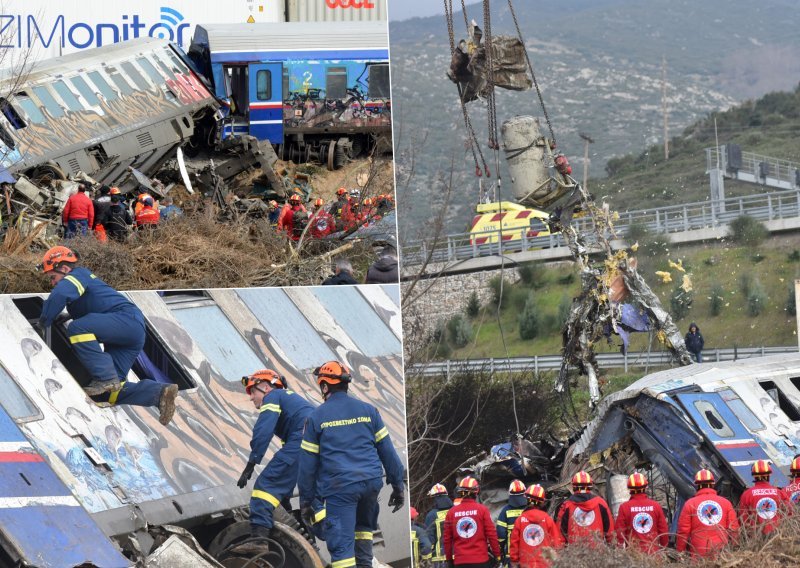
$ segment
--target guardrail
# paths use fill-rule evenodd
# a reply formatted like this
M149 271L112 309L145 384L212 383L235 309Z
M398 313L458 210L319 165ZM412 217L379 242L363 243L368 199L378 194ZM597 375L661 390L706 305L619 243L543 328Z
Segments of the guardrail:
M616 237L623 238L631 225L645 226L651 233L669 234L728 225L733 220L742 215L748 215L762 221L800 217L800 190L789 190L714 201L707 201L620 213L620 218L615 224ZM554 248L567 246L560 234L532 237L527 236L527 228L523 229L452 234L435 239L411 241L402 247L402 260L405 267L422 264L429 256L432 263L453 262L474 258L520 252L536 248ZM577 230L592 236L592 219L585 217L572 220ZM485 236L494 241L478 245L476 239Z
M718 168L723 171L726 177L741 178L743 173L751 177L747 180L785 189L794 189L800 186L800 163L739 150L739 156L732 160L727 145L706 148L707 161L706 174Z
M455 372L477 371L481 370L497 373L556 370L560 369L562 359L561 355L545 355L529 357L456 360L438 361L415 365L406 370L409 376L449 376ZM658 352L608 353L597 353L596 358L600 368L624 368L627 373L628 367L651 367L668 366L672 364L672 357L667 351ZM768 355L798 352L798 346L778 347L743 348L709 349L702 352L703 362L713 362L732 361Z

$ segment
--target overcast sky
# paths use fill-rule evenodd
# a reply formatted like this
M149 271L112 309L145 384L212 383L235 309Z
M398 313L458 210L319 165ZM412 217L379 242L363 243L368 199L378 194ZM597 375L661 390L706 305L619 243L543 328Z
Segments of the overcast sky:
M390 21L396 21L405 20L414 17L422 17L436 15L444 13L444 6L442 0L388 0L389 15Z

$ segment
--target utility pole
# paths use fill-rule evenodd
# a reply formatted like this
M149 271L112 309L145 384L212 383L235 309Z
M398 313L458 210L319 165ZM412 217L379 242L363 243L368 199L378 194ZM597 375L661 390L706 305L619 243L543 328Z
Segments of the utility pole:
M669 159L669 146L668 123L667 91L666 72L666 59L662 55L662 104L663 118L664 140L664 153L665 161Z
M584 140L584 152L583 175L583 189L588 191L588 174L589 152L589 144L594 142L593 139L586 134L582 133L579 133L580 138Z

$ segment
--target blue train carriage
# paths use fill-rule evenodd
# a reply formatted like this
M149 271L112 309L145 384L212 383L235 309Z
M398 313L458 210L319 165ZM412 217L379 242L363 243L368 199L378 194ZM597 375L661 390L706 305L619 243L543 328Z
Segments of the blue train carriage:
M190 68L179 49L164 39L141 38L35 63L30 69L5 70L0 77L0 164L13 174L22 174L35 179L46 176L63 179L81 170L105 184L121 186L123 190L135 187L135 179L129 179L129 165L146 173L156 171L165 160L173 156L176 148L191 139L204 140L215 127L219 103Z
M180 385L176 414L170 426L159 425L156 409L128 406L102 407L86 397L80 385L88 378L70 350L63 323L53 327L48 345L31 326L41 310L44 295L0 296L0 386L3 392L0 414L0 542L0 565L70 566L90 562L99 567L131 566L120 550L132 551L131 541L147 554L163 525L177 525L189 531L209 554L221 559L232 544L249 532L249 523L240 521L249 503L250 489L238 490L235 483L247 460L252 427L257 414L242 389L240 377L267 366L288 377L291 388L316 404L322 402L311 370L325 360L340 359L350 366L354 374L353 395L379 406L395 446L405 460L405 430L399 294L397 286L354 288L238 289L169 293L133 292L126 295L142 309L147 321L147 343L127 380L135 381L147 377ZM395 566L409 563L408 509L392 514L383 507L375 540L375 558ZM278 539L286 554L285 568L322 568L327 557L323 544L316 550L302 535L293 516L276 510ZM380 502L386 503L392 488L386 487ZM264 464L277 448L274 440Z
M388 34L385 22L288 22L276 23L198 25L188 54L202 74L212 79L215 94L227 103L227 118L223 136L249 134L277 145L278 157L296 162L318 161L333 169L340 167L347 156L351 158L373 149L379 142L382 148L391 149L391 108L388 51Z
M632 472L619 469L619 463L637 467L649 474L675 523L684 501L694 494L693 477L698 469L707 468L715 473L720 491L736 503L742 491L753 484L750 467L756 460L765 459L773 464L772 484L787 486L791 459L800 452L800 353L738 360L734 362L694 364L648 375L623 390L608 396L598 405L598 413L568 453L561 481L566 485L570 475L583 466L591 471L603 463L612 480L615 475L623 476L617 482L606 485L609 502L617 505L628 498L624 477ZM592 474L602 480L605 476Z

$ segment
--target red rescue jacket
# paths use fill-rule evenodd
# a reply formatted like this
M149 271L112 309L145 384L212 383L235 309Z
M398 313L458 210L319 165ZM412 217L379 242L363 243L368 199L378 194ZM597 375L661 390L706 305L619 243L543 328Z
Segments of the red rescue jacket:
M740 497L739 510L742 525L749 528L761 527L764 534L772 532L780 523L790 502L787 500L784 492L765 481L756 481L753 486L745 490Z
M550 566L550 562L541 556L542 550L546 548L558 549L564 546L564 539L560 531L551 517L541 510L532 507L525 510L516 520L511 534L509 548L509 555L511 562L520 564L520 568L546 568Z
M558 526L569 544L579 542L590 545L595 544L603 537L608 543L612 542L614 533L614 520L607 502L602 498L589 493L575 493L566 501L562 505L558 515Z
M688 500L684 505L679 518L676 547L678 551L682 552L689 549L694 557L715 557L718 553L731 539L733 535L739 528L739 523L734 509L730 501L718 495L715 489L705 488L697 491L696 495Z
M454 560L456 564L474 564L485 563L489 561L488 547L497 559L501 555L495 527L488 509L471 498L464 498L449 510L445 519L443 535L445 557L449 561Z
M87 219L89 228L93 227L94 223L94 205L91 199L83 192L77 192L70 196L66 203L62 213L63 224L67 224L68 220L74 220Z
M800 476L793 479L791 484L782 489L785 499L789 506L789 514L791 515L796 514L799 510L794 507L800 506Z
M669 537L667 520L660 504L652 500L644 493L632 494L629 501L621 504L615 523L618 544L639 548L639 549L650 554L658 552L660 548L668 546Z
M158 225L160 218L160 214L151 206L143 206L135 216L135 222L137 227Z
M335 220L331 214L324 210L319 210L313 214L309 222L311 226L309 229L313 238L322 238L335 232Z

